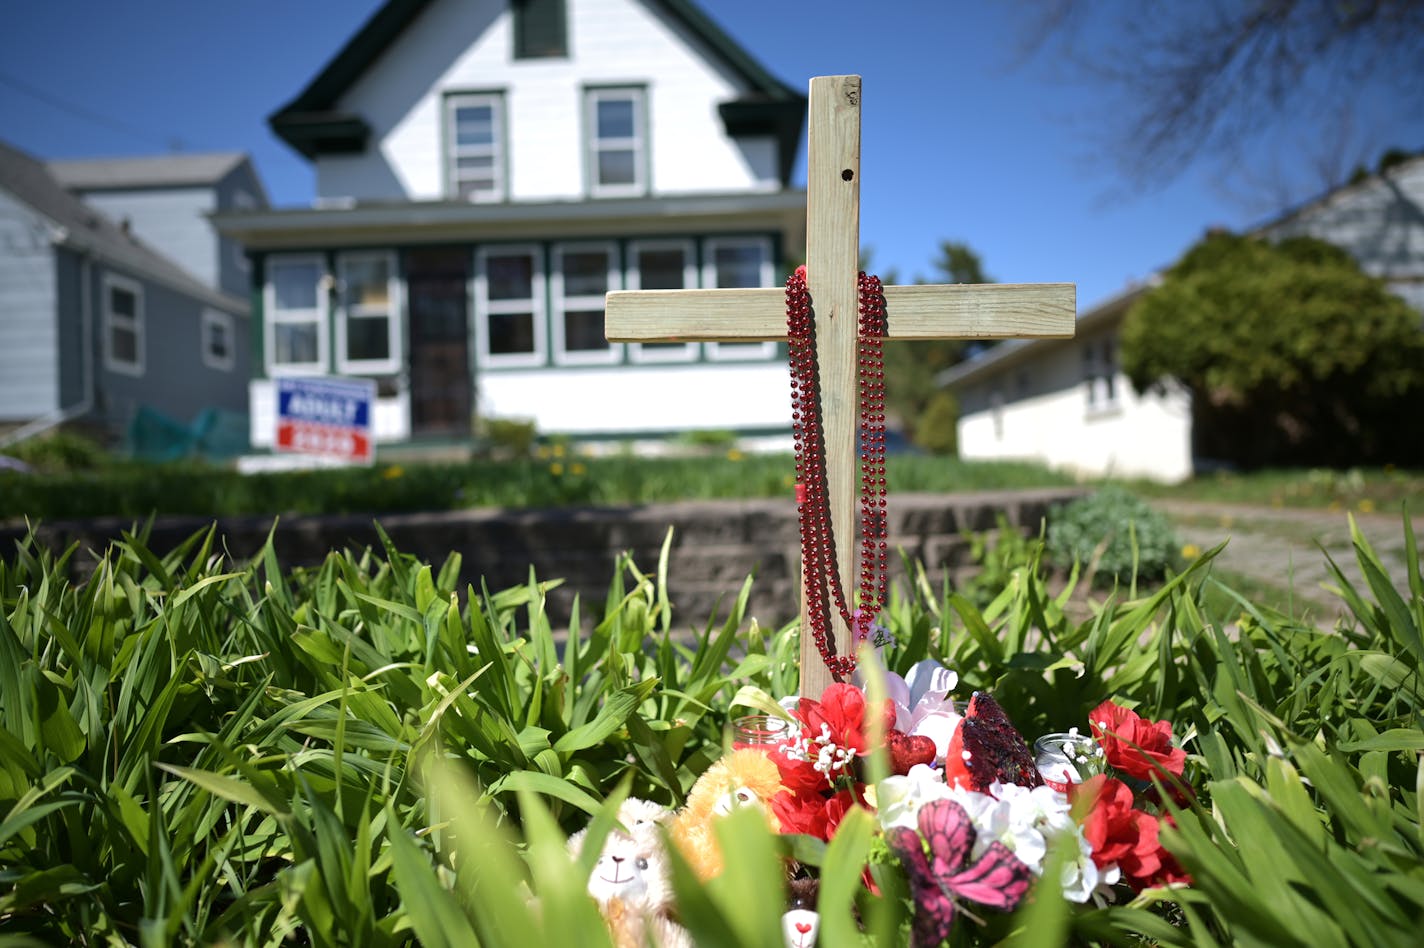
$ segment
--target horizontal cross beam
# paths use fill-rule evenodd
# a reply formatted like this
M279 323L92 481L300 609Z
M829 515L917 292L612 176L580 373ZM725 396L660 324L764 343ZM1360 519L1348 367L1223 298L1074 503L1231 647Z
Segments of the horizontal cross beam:
M1076 291L1073 283L1039 284L974 284L885 286L888 340L1007 338L1072 338L1076 313ZM611 343L702 341L725 342L780 341L787 339L784 290L775 288L616 291L606 294L605 333Z

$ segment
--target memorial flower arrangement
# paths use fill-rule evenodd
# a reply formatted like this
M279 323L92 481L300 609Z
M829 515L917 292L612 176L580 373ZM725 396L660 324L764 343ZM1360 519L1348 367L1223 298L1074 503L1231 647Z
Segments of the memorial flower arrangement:
M1189 883L1187 874L1161 843L1159 829L1166 818L1156 804L1164 789L1178 802L1191 798L1190 787L1182 780L1186 758L1167 721L1151 721L1108 699L1090 712L1087 735L1075 729L1038 740L1038 757L991 695L983 691L970 696L961 714L951 694L959 676L935 661L917 662L906 677L885 673L887 698L877 705L858 684L833 683L819 700L796 697L783 701L792 719L781 740L764 748L781 772L784 790L773 799L773 810L783 833L803 833L829 842L853 808L873 811L883 842L877 857L904 872L912 898L916 943L937 944L948 937L956 916L1015 909L1045 870L1050 851L1060 852L1059 881L1066 901L1105 904L1154 886ZM873 785L867 782L868 759L877 749L879 734L890 774Z

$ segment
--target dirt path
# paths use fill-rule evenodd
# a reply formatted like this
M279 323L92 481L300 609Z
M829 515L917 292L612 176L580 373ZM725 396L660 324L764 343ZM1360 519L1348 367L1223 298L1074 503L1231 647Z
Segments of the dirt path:
M1343 511L1289 509L1174 500L1157 500L1150 503L1172 519L1183 542L1205 550L1224 540L1229 541L1217 561L1221 569L1285 592L1301 610L1326 621L1343 611L1342 601L1332 590L1335 584L1326 556L1327 552L1353 585L1369 596L1351 542L1348 515ZM1397 589L1407 596L1406 542L1401 514L1354 513L1355 521L1381 560ZM1424 539L1424 514L1410 516L1415 537Z

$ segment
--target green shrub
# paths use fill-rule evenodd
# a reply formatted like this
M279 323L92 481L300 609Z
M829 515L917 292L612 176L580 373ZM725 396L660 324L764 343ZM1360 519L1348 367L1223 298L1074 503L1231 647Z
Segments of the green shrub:
M538 436L537 427L533 421L512 419L490 418L479 422L492 454L502 458L526 458L530 456Z
M1047 546L1053 564L1063 569L1078 564L1091 576L1096 576L1111 581L1122 581L1134 577L1150 580L1161 579L1178 560L1180 546L1169 520L1135 496L1116 486L1108 486L1090 495L1055 508L1049 519Z
M114 459L103 447L93 440L77 433L65 431L54 431L16 443L0 452L23 461L39 472L49 474L94 470L112 463Z

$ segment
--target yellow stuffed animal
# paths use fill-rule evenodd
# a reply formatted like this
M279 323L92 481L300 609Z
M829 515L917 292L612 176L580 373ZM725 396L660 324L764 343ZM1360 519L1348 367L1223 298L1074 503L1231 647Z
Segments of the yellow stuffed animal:
M675 814L670 827L670 837L699 879L705 881L721 873L724 861L713 829L716 819L739 808L755 807L764 814L769 830L778 831L780 826L771 811L771 799L783 788L778 768L761 750L744 749L733 752L717 761L694 783L684 807Z

